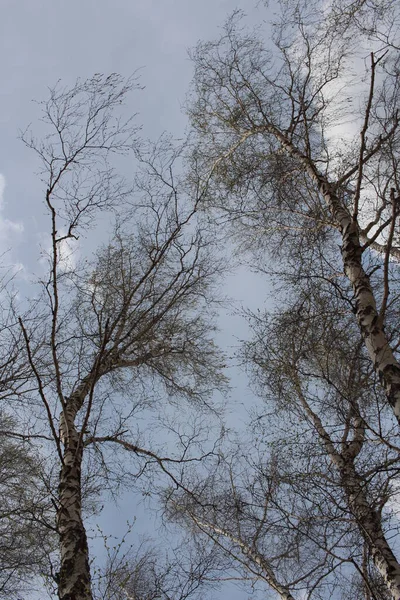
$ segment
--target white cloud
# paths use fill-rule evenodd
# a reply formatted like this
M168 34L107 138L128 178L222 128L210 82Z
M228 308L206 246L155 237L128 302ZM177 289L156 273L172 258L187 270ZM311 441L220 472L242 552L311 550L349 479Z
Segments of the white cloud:
M62 240L58 245L58 266L59 272L69 273L75 270L80 254L80 248L78 240L72 238ZM48 261L52 259L52 243L50 234L42 232L44 233L39 234L38 239L42 257L39 261L45 271L48 269ZM67 233L62 228L58 233L61 237Z
M25 230L22 222L16 221L12 221L4 217L5 199L4 201L6 184L5 177L0 172L0 254L3 254L12 248L19 235Z
M60 269L65 272L70 272L74 270L76 266L79 254L78 244L77 240L71 239L65 239L59 244L60 262L59 260Z
M4 198L5 180L4 176L1 173L0 175L0 210L2 210L3 206Z

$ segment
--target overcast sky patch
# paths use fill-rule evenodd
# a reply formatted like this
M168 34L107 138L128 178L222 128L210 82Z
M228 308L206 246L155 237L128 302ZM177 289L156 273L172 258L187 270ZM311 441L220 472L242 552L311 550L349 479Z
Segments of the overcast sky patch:
M18 238L24 230L23 222L10 220L4 217L6 181L4 175L0 173L0 253L2 254L6 252L18 242Z

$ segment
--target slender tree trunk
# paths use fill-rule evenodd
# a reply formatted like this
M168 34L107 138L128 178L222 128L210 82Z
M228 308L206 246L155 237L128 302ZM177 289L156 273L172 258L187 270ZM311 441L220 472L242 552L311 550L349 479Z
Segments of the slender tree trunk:
M60 473L59 496L59 508L57 517L60 540L61 563L58 592L60 600L92 600L88 545L86 533L82 518L81 503L81 469L83 445L79 440L79 436L75 429L71 430L70 426L68 444L64 452L64 463Z
M303 394L299 379L295 376L296 389L298 397L307 415L311 419L333 465L337 468L340 475L341 487L345 494L350 510L354 517L360 532L364 539L376 567L383 578L389 592L394 600L400 600L400 565L388 543L382 529L381 516L371 504L366 493L364 480L358 473L355 466L355 460L363 446L365 432L363 422L360 417L353 439L344 451L340 453L336 450L331 438L325 429L320 418L311 408Z
M347 460L343 455L343 463L340 470L343 488L346 494L351 511L355 517L361 533L363 536L376 567L382 576L391 595L394 600L400 600L400 566L398 561L386 539L381 524L381 519L374 508L372 508L366 496L365 489L365 483L355 470L354 461L350 458Z
M368 274L364 270L362 262L362 248L360 240L360 232L357 220L353 219L348 209L340 201L335 191L335 187L317 169L311 159L304 155L278 130L272 126L268 126L267 131L276 137L288 153L301 161L311 178L316 184L328 207L337 225L342 237L342 255L344 270L354 292L357 321L368 352L397 420L400 425L400 365L395 356L384 331L383 324L379 316L375 298Z
M342 207L336 194L327 186L322 183L319 187L330 207L332 213L339 225L342 237L342 254L344 270L353 288L356 308L356 315L360 330L373 365L386 392L387 397L397 419L400 424L400 366L395 357L385 333L377 309L374 295L369 278L362 265L362 250L360 242L358 223L352 219L347 209Z
M281 600L295 600L288 587L280 583L276 577L274 572L269 563L262 554L260 554L254 546L250 546L238 537L218 526L211 523L205 522L199 519L191 513L187 512L199 528L207 533L207 529L215 534L224 536L238 546L243 555L249 559L261 569L262 573L262 577L274 591L276 591Z

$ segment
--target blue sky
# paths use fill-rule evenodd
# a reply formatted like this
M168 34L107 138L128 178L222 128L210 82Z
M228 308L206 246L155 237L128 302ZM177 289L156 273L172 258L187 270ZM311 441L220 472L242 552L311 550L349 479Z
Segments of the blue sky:
M44 0L3 0L0 7L0 35L3 59L1 63L0 125L1 129L0 168L4 190L0 216L15 225L20 234L14 236L13 243L9 242L8 235L0 240L0 252L12 246L18 249L13 262L26 262L43 229L44 210L41 205L42 184L37 176L38 164L34 153L25 148L18 138L19 131L32 124L40 137L39 108L35 102L46 98L48 87L52 87L60 79L65 86L73 84L77 77L85 79L95 74L117 72L127 77L137 72L145 89L132 93L128 110L137 114L137 123L143 126L143 135L156 140L165 130L175 137L183 136L187 123L182 108L192 75L192 66L187 53L199 40L215 37L228 14L237 7L246 10L250 23L260 23L266 12L246 0L195 1L191 0L120 0L106 1L72 0L68 2Z

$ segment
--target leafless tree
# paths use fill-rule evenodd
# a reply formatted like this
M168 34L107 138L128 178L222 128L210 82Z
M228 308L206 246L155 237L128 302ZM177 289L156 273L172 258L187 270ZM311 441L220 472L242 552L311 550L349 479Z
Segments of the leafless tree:
M220 41L200 44L193 56L196 71L190 113L195 134L185 177L177 175L182 152L166 139L153 146L141 144L133 120L124 118L121 104L136 82L98 75L69 89L56 86L43 106L43 118L51 133L40 142L27 131L22 139L41 159L50 232L42 250L47 267L40 278L41 294L20 317L18 334L14 322L7 332L24 342L23 375L18 380L20 353L4 369L12 365L12 398L18 397L15 413L31 420L30 439L50 440L48 481L57 517L55 528L60 540L59 567L53 569L60 600L93 600L83 505L94 510L102 484L115 494L119 484L145 474L154 465L174 483L166 495L170 515L208 538L240 576L265 583L285 600L305 591L311 599L331 597L351 573L355 593L366 599L400 599L400 570L392 538L397 532L393 504L398 476L397 426L400 420L399 295L399 89L398 7L390 2L336 0L331 3L281 1L282 17L272 28L272 44L266 46L257 32L242 29L238 12L229 19ZM269 410L257 420L263 451L248 439L228 455L214 457L217 449L195 433L184 435L175 428L181 446L174 453L163 440L154 445L138 425L141 411L190 401L202 410L210 410L212 392L223 384L222 364L212 340L214 287L223 266L214 260L214 242L225 220L232 224L241 248L255 256L260 270L277 277L285 294L275 315L255 317L255 338L245 355ZM124 568L113 582L132 595L184 595L198 588L185 587L175 572L173 583L147 554L146 569ZM115 224L111 238L90 255L81 238L106 214ZM140 169L132 185L117 175L113 167L133 156ZM211 472L196 475L194 467L202 456L210 460ZM215 209L205 227L202 222L207 205ZM134 462L113 458L118 451Z
M358 553L361 571L361 549L364 544L365 551L385 583L392 598L397 594L396 574L399 567L394 551L393 539L398 534L395 520L398 472L398 455L396 425L384 401L383 395L355 324L343 308L345 301L340 296L334 304L332 295L323 297L322 290L315 286L312 294L273 318L257 320L255 341L248 348L249 358L256 367L257 379L268 398L275 398L287 424L291 421L288 415L290 399L298 419L308 427L311 440L317 438L318 453L326 456L320 467L313 464L314 475L309 471L310 481L304 485L318 498L320 489L325 491L324 512L326 517L340 506L340 521L348 511L347 523L358 528L357 546L352 551L354 557ZM268 347L264 342L269 339Z
M278 458L290 470L278 469L287 488L278 509L286 514L288 531L319 546L326 562L313 583L311 573L302 580L310 596L323 597L323 581L343 563L351 564L362 581L364 597L400 597L400 570L392 538L397 532L390 499L396 491L398 451L396 422L400 417L400 367L398 351L399 251L398 245L399 59L397 39L399 16L396 3L353 2L307 3L281 2L281 17L272 28L272 45L262 40L260 31L245 31L238 11L229 19L220 40L200 44L194 53L195 77L189 109L196 138L192 155L192 183L220 159L203 205L211 207L220 223L229 222L242 249L250 250L259 270L275 277L280 287L279 309L272 317L256 316L256 342L247 358L257 365L257 380L263 382L263 395L278 405L286 434L274 442L291 447ZM182 512L206 532L225 540L236 553L247 547L246 569L258 562L260 574L279 594L296 594L296 577L285 581L276 570L277 558L265 549L257 555L257 519L268 532L275 517L252 516L253 505L260 511L263 504L249 494L250 482L244 496L247 513L224 521L225 497L232 506L238 488L246 489L242 477L234 477L220 498L210 492L215 482L203 484L203 492L187 483ZM300 504L314 518L313 531L300 528ZM267 444L276 408L268 410L262 437ZM336 534L343 535L346 556L336 549ZM308 564L304 554L299 563L304 574ZM267 490L259 495L267 504L271 501ZM296 510L286 508L294 497ZM254 526L245 531L250 518Z
M232 446L228 446L205 477L187 472L179 487L165 496L170 517L184 523L196 534L208 537L219 546L231 564L256 586L264 583L286 600L305 593L307 598L329 598L342 592L347 597L350 578L362 598L395 598L396 590L393 575L397 572L398 563L394 553L398 532L397 517L398 472L399 464L397 425L387 405L384 409L383 395L355 324L350 316L343 318L343 299L329 306L314 292L314 306L309 306L302 297L302 317L298 315L297 305L268 317L259 313L254 318L254 339L247 344L245 357L264 403L255 414L249 435Z
M225 157L220 162L210 201L251 232L251 236L277 255L286 255L294 271L312 261L313 249L323 243L332 250L340 242L341 252L336 252L335 273L340 259L342 276L347 279L353 291L356 317L372 362L375 366L397 419L400 414L400 374L394 333L388 325L392 303L389 299L393 263L400 255L396 245L399 189L397 180L399 131L398 120L398 51L396 46L376 47L367 35L349 26L345 32L332 26L332 21L323 14L324 8L310 14L308 6L299 4L290 12L290 6L274 29L275 50L265 46L255 32L246 33L240 26L240 16L236 12L229 21L220 40L199 45L193 56L195 65L194 98L189 109L198 137L198 144L193 153L193 166L200 174L202 165L215 162L217 156ZM380 288L374 286L366 264L372 250L382 255ZM355 131L354 136L347 135L350 124Z
M107 77L98 75L69 89L56 86L43 106L43 119L51 132L40 142L28 132L23 133L24 142L37 153L41 161L49 226L48 244L43 248L46 270L40 281L42 295L19 322L25 344L25 351L36 393L24 406L53 440L52 465L61 468L57 492L53 499L56 508L60 553L59 572L55 573L60 600L87 600L92 598L87 538L82 513L82 500L88 498L95 502L100 473L110 483L113 473L123 461L107 463L110 453L99 448L111 445L132 457L161 466L169 459L146 447L136 418L141 409L162 406L168 398L181 402L190 401L207 410L211 393L224 382L220 369L222 362L213 343L213 284L221 266L212 259L212 242L196 218L199 196L190 198L181 190L172 168L178 153L165 141L150 149L138 143L136 126L117 111L134 84L115 75ZM93 258L81 247L81 256L77 258L78 238L93 225L100 214L116 215L114 232L109 241L98 247ZM142 167L133 186L115 174L112 159L123 160L130 153ZM191 460L188 449L185 455L175 460Z

